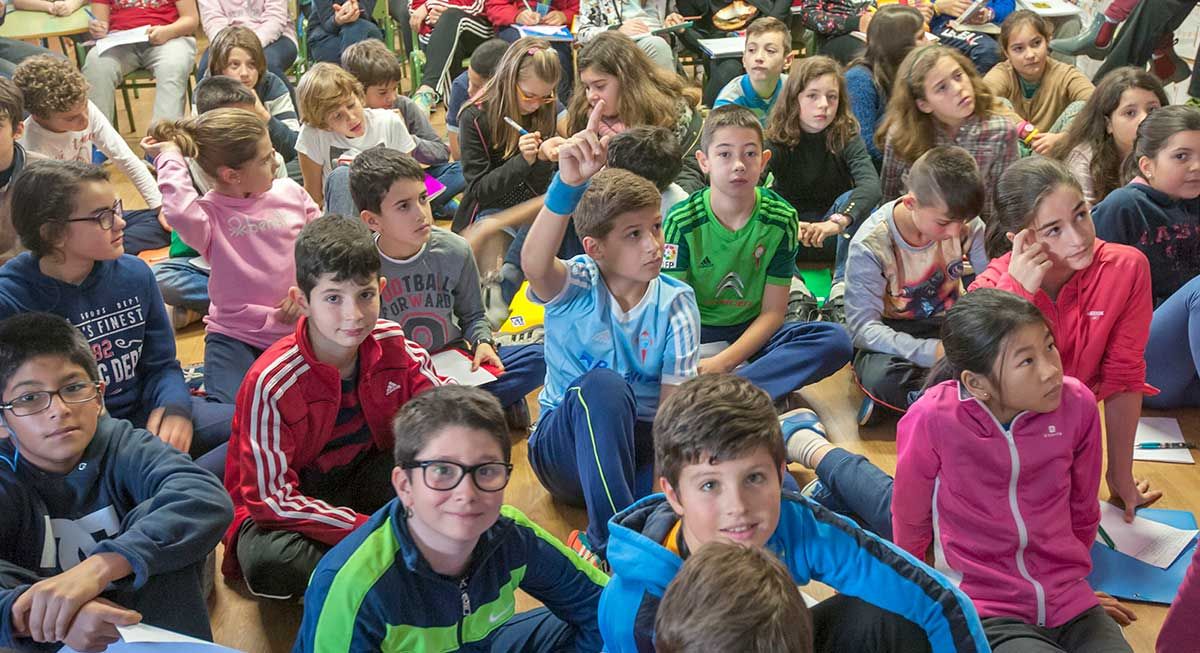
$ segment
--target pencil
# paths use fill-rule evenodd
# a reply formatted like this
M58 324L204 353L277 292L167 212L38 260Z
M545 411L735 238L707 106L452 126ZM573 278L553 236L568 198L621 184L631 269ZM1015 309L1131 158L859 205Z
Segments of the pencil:
M1115 544L1111 538L1106 532L1102 525L1098 529L1098 533L1104 543L1110 548L1114 550L1118 550Z
M526 135L530 133L517 122L513 119L506 116L502 118L506 123L518 131L521 136Z

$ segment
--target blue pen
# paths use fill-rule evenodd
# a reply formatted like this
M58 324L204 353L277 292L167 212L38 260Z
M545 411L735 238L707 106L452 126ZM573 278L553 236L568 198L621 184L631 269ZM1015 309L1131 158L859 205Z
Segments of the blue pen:
M531 133L510 117L505 116L503 119L506 123L518 131L521 136Z
M89 8L85 7L84 6L84 10L91 20L98 20L91 10Z

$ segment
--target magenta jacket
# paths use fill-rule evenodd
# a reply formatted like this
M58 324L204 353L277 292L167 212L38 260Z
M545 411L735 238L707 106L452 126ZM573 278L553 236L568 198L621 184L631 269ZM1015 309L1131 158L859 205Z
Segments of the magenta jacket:
M930 388L899 422L897 433L898 456L892 508L895 543L919 559L925 559L928 546L933 543L934 565L972 599L981 617L1009 616L1037 626L1057 627L1099 603L1086 579L1091 570L1090 550L1099 525L1098 489L1101 476L1101 428L1095 397L1087 387L1073 377L1064 377L1061 405L1052 413L1021 412L1006 429L981 402L970 395L955 379Z

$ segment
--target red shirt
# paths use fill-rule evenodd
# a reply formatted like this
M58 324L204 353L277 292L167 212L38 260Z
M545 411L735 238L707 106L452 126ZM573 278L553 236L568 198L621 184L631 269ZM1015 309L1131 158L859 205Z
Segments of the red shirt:
M113 32L147 26L163 26L171 24L179 18L179 12L175 0L92 0L98 4L110 5L109 29Z
M1086 269L1076 272L1061 289L1055 301L1042 290L1031 296L1008 272L1011 252L992 260L986 271L975 280L969 289L996 288L1011 292L1033 302L1049 323L1062 359L1064 374L1078 378L1101 400L1120 392L1140 392L1150 395L1157 394L1157 389L1145 384L1146 366L1144 355L1153 311L1149 264L1145 256L1135 248L1095 239L1093 262Z

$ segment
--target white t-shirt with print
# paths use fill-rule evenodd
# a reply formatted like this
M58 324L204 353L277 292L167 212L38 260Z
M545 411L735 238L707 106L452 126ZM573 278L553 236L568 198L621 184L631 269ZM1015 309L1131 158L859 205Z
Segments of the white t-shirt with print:
M305 123L300 127L295 150L322 166L323 175L327 175L338 166L347 165L361 152L380 145L408 154L415 150L416 144L402 118L391 110L366 108L364 112L364 134L356 138L347 138L330 130L317 128Z

